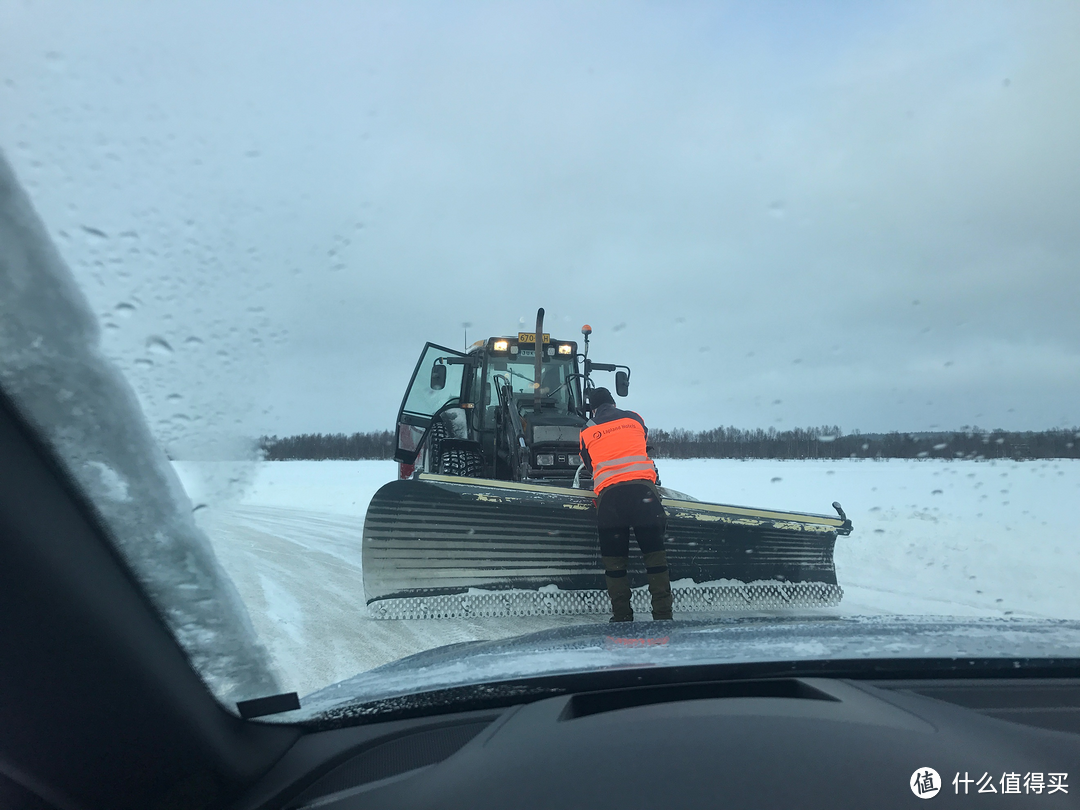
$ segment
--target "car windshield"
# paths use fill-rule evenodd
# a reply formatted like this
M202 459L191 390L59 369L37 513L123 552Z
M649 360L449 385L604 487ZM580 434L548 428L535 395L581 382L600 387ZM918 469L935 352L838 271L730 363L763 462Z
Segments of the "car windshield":
M55 451L197 668L223 704L295 691L304 707L547 672L717 661L1076 654L1074 631L1045 622L1080 619L1080 537L1070 511L1080 495L1080 227L1080 6L1072 2L541 4L112 3L0 3L0 390Z

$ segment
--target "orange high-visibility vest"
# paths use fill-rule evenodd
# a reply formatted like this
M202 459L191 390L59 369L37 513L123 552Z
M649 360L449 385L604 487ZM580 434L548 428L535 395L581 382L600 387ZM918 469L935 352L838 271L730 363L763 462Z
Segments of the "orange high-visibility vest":
M580 435L581 445L587 450L593 467L593 490L598 493L611 484L632 480L644 480L656 482L656 469L646 450L646 433L641 423L631 418L622 418L607 422L585 426Z

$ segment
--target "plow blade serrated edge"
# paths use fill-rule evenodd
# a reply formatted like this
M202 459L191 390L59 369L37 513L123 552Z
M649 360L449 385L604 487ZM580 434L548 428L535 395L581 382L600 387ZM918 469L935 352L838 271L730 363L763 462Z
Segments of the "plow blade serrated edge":
M594 493L550 486L426 475L416 479L389 482L372 497L365 521L362 552L365 599L373 618L424 618L603 613L609 611L596 533ZM730 610L837 605L842 595L837 583L832 551L841 521L831 517L664 499L668 520L666 546L676 610ZM646 609L645 574L639 553L632 546L630 573L637 609Z

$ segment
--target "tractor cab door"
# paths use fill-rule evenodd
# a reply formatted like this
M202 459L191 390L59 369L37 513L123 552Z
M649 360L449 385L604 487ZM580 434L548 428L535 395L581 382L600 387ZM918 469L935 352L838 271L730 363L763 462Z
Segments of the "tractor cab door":
M398 413L396 445L394 459L405 465L414 465L419 448L419 444L434 414L461 397L463 381L468 365L460 363L445 363L446 358L465 358L465 353L427 342L418 360ZM440 387L434 389L432 370L437 364L445 367L445 380Z

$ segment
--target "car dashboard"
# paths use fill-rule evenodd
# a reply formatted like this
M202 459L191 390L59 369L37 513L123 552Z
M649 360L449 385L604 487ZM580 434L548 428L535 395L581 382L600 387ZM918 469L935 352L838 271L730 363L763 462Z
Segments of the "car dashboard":
M1076 806L1080 787L1069 787L1070 770L1080 758L1080 678L883 680L794 677L637 686L556 696L504 708L391 721L305 734L235 809L260 808L346 810L357 808L658 808L823 808L908 807L927 797L946 804L994 796L993 806Z

